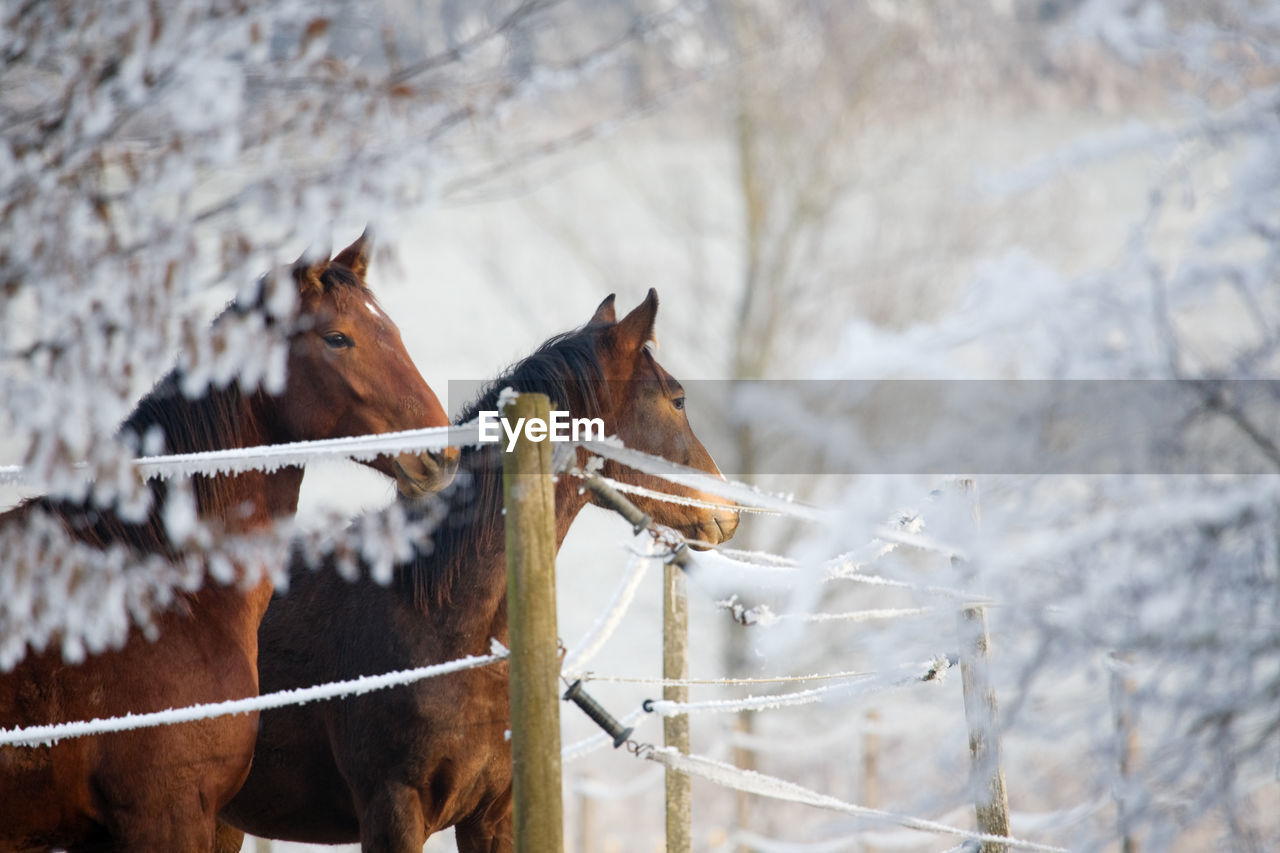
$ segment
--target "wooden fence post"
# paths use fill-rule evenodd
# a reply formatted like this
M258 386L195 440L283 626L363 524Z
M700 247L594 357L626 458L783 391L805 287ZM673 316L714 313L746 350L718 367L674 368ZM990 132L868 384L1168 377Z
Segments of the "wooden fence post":
M675 550L664 566L663 589L663 680L688 680L688 614L686 570L690 562L689 551L682 545ZM691 818L691 781L686 774L667 767L665 773L666 853L689 853L692 847ZM588 475L585 485L632 524L636 535L650 526L653 520L598 476ZM663 718L664 744L684 754L690 753L690 728L687 716L679 715ZM666 701L687 702L689 695L688 686L664 684L663 697Z
M687 585L683 568L674 561L669 561L664 565L663 679L686 681L689 676L687 643L688 635L688 616ZM687 774L668 768L665 773L666 814L666 853L688 853L691 849L691 781ZM663 718L664 745L685 754L690 752L690 726L687 714ZM663 689L663 698L668 701L687 702L689 697L688 686L667 684Z
M980 606L963 607L958 616L959 652L963 693L971 756L971 788L976 798L975 808L978 830L985 834L1010 836L1008 804L998 731L998 706L989 671L989 634L985 609ZM975 482L971 480L961 480L958 485L961 495L967 503L971 523L976 526L981 519ZM1004 853L1008 846L993 841L981 844L981 853Z
M1006 836L1010 835L1007 798L998 731L998 709L994 690L990 684L988 652L989 640L985 609L981 607L967 607L959 615L961 675L971 754L971 781L973 792L978 799L975 805L978 829L982 833ZM989 842L982 845L982 853L1004 853L1006 845Z
M547 441L533 442L522 435L511 452L502 451L510 643L510 696L512 741L515 850L519 853L560 853L563 849L563 825L558 677L559 661L555 587L555 510L551 444ZM543 394L522 394L503 408L503 417L513 423L522 417L549 420L549 399Z
M1121 838L1121 853L1138 853L1139 847L1133 823L1128 788L1137 758L1138 738L1132 715L1133 694L1135 687L1133 678L1128 671L1132 661L1127 654L1113 652L1110 657L1112 665L1109 690L1117 743L1117 765L1118 783L1116 789L1117 823Z

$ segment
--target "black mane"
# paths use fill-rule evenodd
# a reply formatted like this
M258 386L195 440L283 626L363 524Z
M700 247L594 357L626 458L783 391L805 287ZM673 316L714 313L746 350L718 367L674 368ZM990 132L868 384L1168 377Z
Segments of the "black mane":
M485 548L503 540L502 493L502 467L499 446L463 447L456 482L434 499L448 501L448 512L432 535L431 547L397 569L397 583L420 611L448 605L453 585L467 569L485 556ZM456 425L474 421L480 411L497 410L500 393L508 386L518 392L547 394L552 409L569 410L573 417L604 417L607 406L607 386L597 347L602 327L595 324L549 338L535 352L493 380L455 420Z

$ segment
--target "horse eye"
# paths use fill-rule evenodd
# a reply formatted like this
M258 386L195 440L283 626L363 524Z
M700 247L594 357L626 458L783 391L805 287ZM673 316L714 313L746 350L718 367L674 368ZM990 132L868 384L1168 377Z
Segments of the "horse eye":
M330 332L322 336L327 345L335 349L342 349L352 347L353 343L349 337L340 332Z
M681 396L673 399L672 402L673 406L678 410L683 410L685 407L685 397Z

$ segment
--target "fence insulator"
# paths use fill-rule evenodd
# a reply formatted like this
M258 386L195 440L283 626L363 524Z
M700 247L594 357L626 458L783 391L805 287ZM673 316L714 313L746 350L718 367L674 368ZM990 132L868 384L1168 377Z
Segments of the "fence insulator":
M690 559L689 549L686 542L681 542L675 546L669 558L669 562L684 570L688 570Z
M638 534L649 528L653 521L651 517L644 513L629 500L598 476L594 474L588 474L585 479L586 486L604 502L616 511L632 524L634 533Z
M568 688L563 697L565 701L572 701L607 733L613 738L613 746L617 748L626 742L633 731L633 727L625 727L587 693L582 689L582 682L579 678Z
M604 502L632 524L634 533L638 534L650 528L653 524L653 519L642 511L633 503L596 474L587 474L584 478L587 487ZM687 571L691 559L686 542L681 541L673 546L669 562Z

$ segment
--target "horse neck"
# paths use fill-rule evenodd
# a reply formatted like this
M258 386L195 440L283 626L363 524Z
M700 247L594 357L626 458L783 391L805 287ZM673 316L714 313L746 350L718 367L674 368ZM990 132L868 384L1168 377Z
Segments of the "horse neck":
M473 474L479 495L464 533L458 539L459 547L451 548L448 554L437 552L437 557L443 560L441 583L446 585L434 606L437 619L445 622L450 633L473 638L481 634L485 638L494 637L505 643L508 639L506 554L501 471L490 468ZM555 486L555 550L557 554L573 522L587 501L574 478L560 476ZM499 453L496 447L476 452L476 456ZM489 478L488 482L478 483L481 477Z
M260 391L245 393L234 383L224 388L208 388L202 397L189 398L181 392L181 376L175 371L141 402L125 426L144 437L150 428L160 428L167 453L189 453L250 447L292 440L279 418L277 401ZM224 534L241 535L267 530L277 519L295 514L303 473L299 467L283 467L270 472L253 470L237 474L195 475L191 482L198 517ZM249 648L256 647L256 630L274 589L269 573L263 572L258 582L248 589L237 583L223 585L207 579L200 591L189 597L191 605L208 619L226 627ZM169 485L156 485L149 528L164 531L163 512ZM241 570L252 572L265 567L244 565ZM158 541L168 541L163 531Z
M225 388L209 388L202 397L191 399L177 391L178 381L176 375L141 403L129 423L143 431L150 425L158 426L163 434L167 453L187 453L251 447L291 440L281 426L276 401L260 391L246 394L233 384ZM303 471L297 467L283 467L273 471L247 471L239 474L199 475L192 478L198 516L203 520L219 522L227 533L245 533L263 529L277 519L296 512Z

